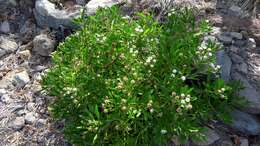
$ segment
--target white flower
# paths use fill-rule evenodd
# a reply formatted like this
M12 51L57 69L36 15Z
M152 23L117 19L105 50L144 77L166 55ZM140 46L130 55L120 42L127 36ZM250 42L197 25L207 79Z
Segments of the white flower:
M183 99L185 96L185 94L182 93L181 96Z
M172 73L176 74L174 73L177 73L177 71L178 70L174 69L173 68Z
M186 102L190 102L190 98L186 98L185 100Z
M171 77L175 78L175 74L171 74Z
M135 29L136 32L141 32L139 33L143 32L143 28L142 30L141 26L139 26L136 28Z
M163 135L167 133L167 130L163 129L161 130L161 134L163 134Z
M121 17L124 19L130 19L130 16L126 15L127 16Z
M185 104L186 103L185 100L182 99L181 102L181 104Z
M212 55L212 53L207 54L211 57Z
M189 104L185 107L188 109L192 109L192 105L190 104Z
M183 76L182 75L181 80L185 81L187 79L185 78L187 77Z

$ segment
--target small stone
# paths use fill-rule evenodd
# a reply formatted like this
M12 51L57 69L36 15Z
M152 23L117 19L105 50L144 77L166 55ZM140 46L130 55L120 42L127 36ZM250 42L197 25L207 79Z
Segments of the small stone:
M240 40L244 37L243 36L241 33L235 32L231 32L230 34L232 38L234 38Z
M20 110L15 113L19 116L21 116L25 115L26 111L25 113L25 110Z
M30 101L27 105L27 109L30 111L34 111L35 109L35 103L31 102Z
M0 50L4 50L6 53L10 53L15 51L18 47L17 43L6 38L2 36L0 36Z
M196 145L201 146L206 146L210 145L214 143L220 139L220 137L214 130L207 128L207 129L206 133L204 133L206 137L206 140L202 141L193 141Z
M36 36L33 41L33 46L34 44L33 51L42 56L50 56L50 55L54 50L56 42L48 36L45 34L41 34L37 36Z
M26 113L25 118L25 122L29 124L31 124L35 123L36 119L36 117L35 117L33 112L29 112L31 113Z
M260 134L260 124L257 118L257 117L254 116L247 113L236 110L234 111L233 111L231 115L233 119L233 121L231 125L230 126L235 130L243 133L249 135L256 135Z
M46 126L47 120L45 119L39 119L38 121L37 119L36 126L38 128L43 128L44 126L45 124Z
M256 42L254 38L249 38L248 40L248 44L250 48L251 49L255 49L256 47Z
M10 125L9 123L9 127L10 127L16 130L19 130L23 128L25 124L25 120L24 117L16 117L14 121L11 121Z
M23 72L16 73L14 76L13 80L13 84L19 87L20 88L24 87L30 80L29 76L27 72L28 71L21 71Z
M76 2L79 6L80 5L84 6L86 4L86 0L76 0Z
M0 28L0 32L7 33L11 32L10 31L10 25L8 21L3 21L5 22L1 23Z
M1 101L7 104L12 102L13 101L10 96L11 95L5 94L1 96Z
M232 44L232 38L226 35L220 34L222 35L218 35L219 42L220 40L223 44L228 45Z
M221 66L221 78L225 80L225 81L229 81L231 77L230 76L232 62L230 58L226 53L224 50L220 50L222 51L218 51L217 54L217 64Z
M0 89L0 97L1 97L8 92L4 89Z
M26 60L30 60L29 59L31 56L31 54L29 50L26 50L22 51L18 52L18 53L22 59Z
M248 139L240 139L240 146L249 146L249 144Z

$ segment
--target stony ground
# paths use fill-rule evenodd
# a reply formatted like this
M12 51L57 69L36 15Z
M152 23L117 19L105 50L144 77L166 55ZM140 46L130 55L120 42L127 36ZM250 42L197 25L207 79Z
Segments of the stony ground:
M56 123L52 121L47 110L47 104L53 99L41 93L41 77L44 73L51 65L49 54L54 51L57 44L66 34L71 27L70 19L79 13L77 8L70 10L69 16L64 10L56 10L54 5L49 4L46 0L29 1L4 0L0 0L0 41L0 146L12 146L21 145L36 146L69 145L58 130L62 128L62 123ZM257 18L248 18L251 14L243 7L247 0L234 0L230 1L222 0L185 0L177 2L186 2L197 7L201 13L201 17L207 17L214 24L213 33L205 37L204 41L215 41L219 43L223 46L224 50L217 53L218 59L218 63L222 65L222 77L226 80L241 80L246 87L239 94L246 96L249 104L245 110L237 110L233 113L234 123L230 125L225 125L217 121L213 121L208 126L210 129L207 134L208 138L207 142L190 142L185 145L195 145L230 146L234 145L249 146L260 146L260 124L259 120L260 108L260 46L260 26L260 20ZM109 0L93 0L88 3L89 13L93 13L97 5L103 6L106 5L110 6L116 3ZM84 0L78 0L74 2L84 5ZM63 16L56 16L60 13ZM174 140L175 145L179 145Z

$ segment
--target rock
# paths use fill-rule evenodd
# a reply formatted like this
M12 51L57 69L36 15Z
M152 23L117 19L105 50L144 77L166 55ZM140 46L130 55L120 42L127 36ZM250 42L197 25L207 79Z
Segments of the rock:
M112 7L114 5L118 4L122 2L122 0L91 0L87 3L86 7L87 13L87 15L93 15L98 9L99 8Z
M41 34L37 36L33 39L33 46L34 44L33 51L37 54L38 54L42 56L49 56L54 50L56 44L55 40L52 39L45 34Z
M222 141L220 146L233 146L232 142L228 141L224 140L226 141Z
M207 131L204 133L206 137L206 140L204 141L194 141L192 142L199 146L208 146L214 143L220 139L220 137L214 130L207 128Z
M240 40L244 37L243 36L241 33L235 32L231 32L230 35L232 38Z
M27 109L30 111L34 111L35 109L35 103L31 102L30 101L27 105Z
M229 10L229 11L231 15L240 16L242 13L242 9L238 6L234 5L230 7Z
M233 119L233 121L231 125L230 126L235 130L243 133L249 135L258 135L260 132L260 124L257 118L257 117L254 116L247 113L236 110L234 111L233 111L231 115Z
M234 45L238 47L242 47L246 46L247 42L248 41L242 40L235 40Z
M47 121L46 119L39 119L38 121L37 119L36 126L37 128L41 128L45 126L43 125L46 125Z
M76 0L76 2L78 5L82 5L83 6L87 3L86 0Z
M243 139L245 138L241 139L240 140L240 146L249 146L249 144L248 139Z
M248 72L248 68L247 64L243 62L244 63L240 63L238 66L238 71L246 75Z
M224 45L228 45L232 44L232 38L226 35L222 34L218 35L219 42L220 40Z
M247 79L247 78L240 74L236 72L235 72L233 73L232 74L232 79L240 81L243 83L244 89L241 91L239 93L240 96L245 97L245 99L249 102L246 108L246 111L250 113L256 114L260 114L260 92L251 85Z
M16 117L15 120L11 121L11 124L10 122L9 127L14 128L12 129L18 130L22 129L25 125L25 121L24 117Z
M222 51L218 51L217 54L217 64L221 66L221 75L222 79L226 80L224 81L229 81L231 77L230 76L231 67L232 63L230 58L226 53L224 50L220 50Z
M24 71L17 73L14 75L13 82L14 85L20 88L24 87L29 81L30 83L30 78L27 72L27 71L24 70Z
M11 95L5 94L1 96L1 101L7 104L12 102L13 101L10 96Z
M244 59L238 55L234 53L232 53L230 54L232 62L235 64L243 63L244 61Z
M38 25L42 27L50 27L55 29L59 29L62 26L69 28L76 28L77 26L73 23L73 19L78 18L76 17L80 16L80 11L81 7L76 7L72 10L71 11L63 10L56 9L56 6L48 0L36 0L35 4L35 8L34 15Z
M4 89L0 89L0 97L1 97L8 92Z
M0 36L0 57L1 57L6 54L9 53L11 53L15 51L18 47L17 43L6 38L2 36Z
M20 32L19 36L20 35L22 36L21 39L23 41L27 42L31 40L33 40L31 39L35 36L36 32L36 25L32 22L28 20L21 26L19 33Z
M1 23L0 28L0 32L5 33L9 33L10 31L10 25L8 21L3 21L5 22Z
M249 38L248 41L248 45L250 48L251 50L251 48L254 49L256 48L256 42L254 38Z
M31 124L35 123L36 119L36 117L35 117L33 112L29 112L31 113L26 113L25 118L25 122L29 124Z

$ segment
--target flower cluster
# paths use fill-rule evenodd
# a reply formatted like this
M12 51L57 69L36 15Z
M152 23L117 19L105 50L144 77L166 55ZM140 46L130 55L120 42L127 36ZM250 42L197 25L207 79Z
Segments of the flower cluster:
M227 95L226 97L225 94L226 88L220 88L222 89L218 89L217 92L219 95L221 99L227 99Z
M138 25L135 29L136 32L141 33L144 31L140 25Z
M213 52L212 48L207 47L205 44L201 44L203 45L199 46L197 51L196 52L196 53L201 61L206 61L212 57L213 55L212 50Z
M178 105L178 108L175 110L179 113L181 113L183 109L190 110L192 109L191 99L192 99L191 95L187 94L187 95L183 93L182 93L179 95L176 94L176 92L172 92L172 96L174 97L173 101Z
M152 68L153 68L155 63L156 63L155 55L152 55L148 57L147 58L144 64L148 66L148 65Z
M183 76L180 77L180 78L183 82L184 81L186 80L186 76L183 75L182 74L179 70L179 73L176 69L173 69L170 76L173 78L175 78L176 77L178 73Z
M151 114L152 113L154 112L153 104L153 101L151 100L149 100L147 104L147 108Z
M104 43L107 38L107 37L103 35L105 34L96 34L96 38L97 42Z
M113 110L113 103L111 99L110 100L108 96L107 95L104 99L102 105L101 103L101 108L104 113L107 113Z

